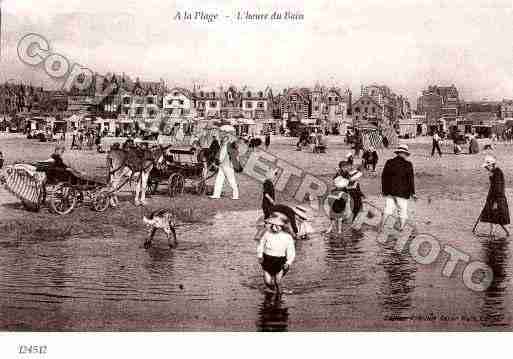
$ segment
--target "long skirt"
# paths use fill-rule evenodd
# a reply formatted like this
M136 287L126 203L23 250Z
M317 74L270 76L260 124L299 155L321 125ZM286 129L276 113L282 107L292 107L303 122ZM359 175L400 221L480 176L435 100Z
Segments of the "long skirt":
M483 222L488 223L505 225L510 224L510 220L509 209L506 197L500 197L493 200L488 197L483 209L481 213L480 221ZM493 209L493 205L496 201L497 205L497 209Z

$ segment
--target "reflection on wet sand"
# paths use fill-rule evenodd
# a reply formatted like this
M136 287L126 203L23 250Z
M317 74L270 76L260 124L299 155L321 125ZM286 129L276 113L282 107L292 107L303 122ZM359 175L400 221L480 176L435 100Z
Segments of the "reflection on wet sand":
M382 266L385 273L385 279L379 289L379 295L382 307L384 320L389 321L403 321L411 318L412 309L412 293L414 289L415 274L417 270L416 264L407 252L400 252L395 250L394 243L388 241L379 253L380 260L379 264Z
M273 295L275 294L267 293L262 304L259 306L257 327L258 331L268 331L272 332L277 331L288 331L288 324L289 314L288 309L285 305L283 298Z
M506 319L505 310L505 298L507 291L508 273L509 245L509 241L504 238L492 238L483 242L483 247L485 254L486 263L493 269L494 278L489 288L484 293L483 305L481 309L481 316L480 320L483 327L488 327L507 326L511 324L510 319Z

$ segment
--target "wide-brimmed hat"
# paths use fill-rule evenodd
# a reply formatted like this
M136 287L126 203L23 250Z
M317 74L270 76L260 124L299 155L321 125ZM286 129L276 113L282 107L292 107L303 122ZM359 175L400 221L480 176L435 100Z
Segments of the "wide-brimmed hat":
M348 186L349 182L346 178L339 176L334 179L334 183L335 187L340 188L344 188Z
M303 220L310 220L311 218L311 213L310 209L304 206L302 206L298 205L299 206L295 206L293 209L296 215Z
M283 215L277 213L273 213L272 216L265 221L266 223L275 225L279 226L283 226L286 224L287 218Z
M496 163L496 159L493 156L487 155L486 157L485 155L484 163L482 165L483 169L484 168L488 166L497 164Z
M408 155L410 155L410 153L407 145L405 144L401 145L400 144L394 152L397 154L400 153L404 153Z
M346 158L352 157L354 155L350 152L349 151L346 155Z

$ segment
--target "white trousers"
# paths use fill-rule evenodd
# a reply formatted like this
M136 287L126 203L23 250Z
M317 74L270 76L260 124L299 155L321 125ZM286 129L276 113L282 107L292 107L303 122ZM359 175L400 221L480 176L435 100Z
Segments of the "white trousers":
M385 204L384 215L387 216L393 215L396 210L399 212L399 218L406 220L408 217L408 199L403 198L399 197L387 196L385 198Z
M230 161L226 161L229 163L222 163L219 167L219 169L216 177L213 196L216 197L220 197L224 184L225 178L227 179L229 184L232 189L232 198L239 198L238 184L237 184L233 167Z

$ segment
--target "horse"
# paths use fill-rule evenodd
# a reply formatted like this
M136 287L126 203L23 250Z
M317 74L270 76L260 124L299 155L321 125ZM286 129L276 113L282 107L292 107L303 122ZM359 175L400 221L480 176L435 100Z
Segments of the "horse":
M112 199L111 205L116 206L118 201L116 193L123 185L120 186L121 179L126 176L130 179L136 176L137 180L135 192L134 204L137 206L142 205L146 205L146 189L150 172L155 167L163 160L163 156L167 148L157 145L147 148L142 148L134 145L126 146L122 149L115 147L110 150L107 157L108 181L114 192Z

